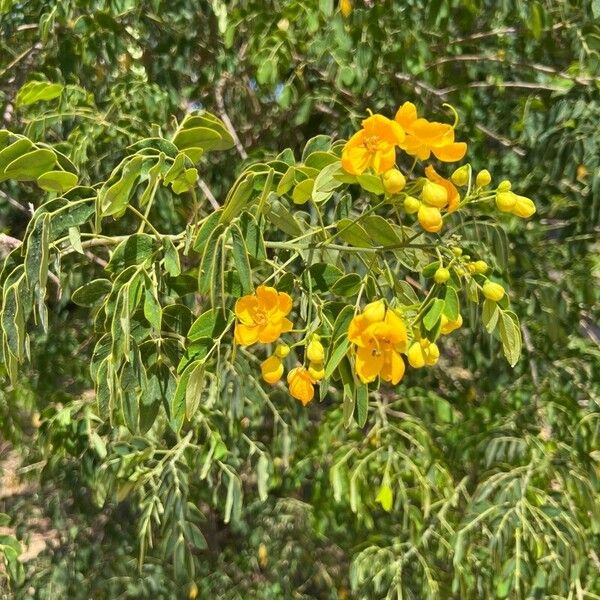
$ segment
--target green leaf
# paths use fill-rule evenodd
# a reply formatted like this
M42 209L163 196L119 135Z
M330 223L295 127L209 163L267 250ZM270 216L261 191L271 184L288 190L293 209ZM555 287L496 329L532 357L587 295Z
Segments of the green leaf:
M296 185L293 191L292 195L292 199L295 204L305 204L309 199L310 201L315 181L315 180L311 178L302 181Z
M267 256L262 233L253 216L247 212L243 212L239 219L239 224L244 240L247 251L249 255L259 260L265 260Z
M185 418L186 412L187 389L190 376L197 366L199 361L196 361L189 364L182 373L179 378L175 392L172 397L168 399L169 424L175 433L179 432Z
M499 335L502 342L504 353L510 365L514 367L518 361L520 356L522 343L520 330L517 316L513 313L508 311L501 313L498 326Z
M188 338L193 341L202 338L210 338L214 340L218 339L230 326L234 318L234 314L228 310L224 315L221 309L210 309L198 317L189 330L188 334Z
M358 175L356 179L363 189L369 192L373 193L377 195L383 195L385 191L381 177L375 175L367 174L361 174L363 175Z
M330 291L335 294L340 296L347 297L351 296L357 293L360 288L363 279L356 273L349 273L336 281L332 286Z
M181 268L179 254L171 239L164 237L163 241L164 263L165 269L170 276L177 277L181 272Z
M246 208L249 200L252 196L254 191L254 183L255 175L252 173L247 173L240 176L230 191L225 201L222 213L220 219L220 223L228 224Z
M426 314L423 319L423 323L425 327L428 331L431 331L439 321L444 308L445 304L444 300L437 298L433 302L431 307Z
M112 283L106 279L97 279L83 285L73 292L70 299L77 305L85 307L91 307L99 303L105 296L109 294L112 289Z
M233 225L230 229L232 240L232 251L236 270L242 287L242 291L244 294L248 294L253 290L252 279L252 273L244 240L241 231L237 225Z
M155 295L154 289L146 288L144 294L144 303L143 308L144 316L153 328L157 331L161 331L162 312L162 308Z
M330 291L332 287L343 274L341 270L334 266L327 263L315 263L305 270L302 276L303 287L308 291L312 289L312 291L325 292Z
M71 189L77 185L78 181L77 175L66 171L58 170L45 172L37 178L37 183L44 191L63 193Z
M333 345L336 345L340 337L346 335L350 324L354 316L354 307L346 304L342 309L337 316L333 326L333 330L331 338Z
M335 346L333 350L330 354L325 369L325 377L330 378L335 370L336 370L349 351L350 345L349 341L345 336Z
M345 218L344 219L340 219L337 225L337 235L343 240L352 246L367 248L372 246L371 240L365 229L360 224Z
M140 156L136 156L125 160L117 169L122 168L121 177L116 182L109 186L107 182L100 191L98 195L102 216L113 216L116 218L120 217L124 213L132 195L136 183L141 174L142 165L144 161L144 157Z
M199 230L193 245L195 251L203 253L206 248L206 245L210 237L211 237L221 218L222 211L218 210L207 217L202 224Z
M312 198L315 203L321 203L326 201L331 198L335 190L342 185L342 182L335 177L342 172L341 163L334 155L328 154L326 156L332 156L335 161L329 164L322 169L315 179L312 191Z
M256 469L257 481L258 492L260 500L264 502L268 496L268 489L269 473L268 469L269 463L267 456L263 453L261 453L258 460Z
M54 99L60 96L64 88L63 84L52 83L45 81L31 81L21 87L16 97L15 103L17 107L27 106L42 101L46 101Z
M291 236L297 237L303 233L303 229L300 225L298 221L282 203L278 201L274 201L269 203L265 212L267 219L277 227L278 229Z
M130 236L116 247L105 269L110 273L118 273L132 265L141 265L149 262L152 257L154 249L154 238L147 234L139 233Z
M459 313L459 301L457 293L455 289L451 286L447 286L445 295L443 312L450 321L454 321L458 319Z
M1 179L14 179L20 181L28 181L37 179L41 175L52 169L56 162L56 154L50 150L44 149L38 149L20 156L7 165Z
M355 388L356 392L356 412L357 422L360 427L364 427L367 420L368 412L368 385L361 382L357 384Z
M0 181L9 178L2 176L7 166L15 160L29 152L34 148L33 144L28 138L20 138L0 151Z
M500 314L500 310L498 306L495 302L485 299L483 303L482 319L487 332L491 334L495 330Z
M194 416L198 408L204 384L205 372L204 363L200 361L196 361L190 365L190 373L186 389L185 404L185 416L188 421Z
M280 180L277 186L276 191L279 196L282 196L288 193L290 189L294 186L295 180L295 167L291 166L290 165Z
M368 215L361 220L361 225L376 245L385 246L396 246L401 244L401 240L396 232L386 219L377 215Z

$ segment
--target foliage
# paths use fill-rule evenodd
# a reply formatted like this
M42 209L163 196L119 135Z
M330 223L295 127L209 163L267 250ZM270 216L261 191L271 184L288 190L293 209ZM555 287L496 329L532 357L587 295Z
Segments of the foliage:
M61 528L60 547L21 567L15 559L21 546L11 535L0 539L15 597L172 597L177 594L230 598L600 597L598 495L598 224L600 196L597 2L356 2L345 17L331 1L241 2L65 2L0 3L0 108L7 131L0 140L16 154L0 168L2 212L5 221L2 320L8 383L0 396L1 431L41 475L43 501L38 509ZM453 102L461 119L455 136L469 142L471 185L459 188L466 206L446 219L440 236L425 233L405 208L405 195L423 199L423 169L402 153L398 165L409 181L401 192L386 192L381 178L341 171L342 139L355 133L368 108L389 115L407 98L432 120L453 121L442 103ZM284 388L260 382L260 364L274 348L233 346L235 300L265 281L293 298L294 332L282 336L292 349L283 362L292 369L318 334L327 356L317 398L304 409ZM434 340L460 304L465 326L443 340L437 367L406 372L399 387L362 383L345 332L357 307L384 296L407 322L407 336ZM501 177L535 201L539 212L526 224L493 208ZM21 542L27 542L27 499L7 499L4 508ZM498 303L475 301L489 275L512 292ZM475 174L485 167L492 173L492 186L475 186ZM498 359L502 349L515 364L521 336L524 354L514 369ZM486 274L468 271L478 258L492 266ZM450 280L436 276L450 262ZM448 179L455 167L435 167Z

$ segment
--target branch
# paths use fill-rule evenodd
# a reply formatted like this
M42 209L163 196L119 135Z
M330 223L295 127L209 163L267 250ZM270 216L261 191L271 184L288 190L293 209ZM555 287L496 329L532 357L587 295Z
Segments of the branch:
M224 122L229 130L239 154L243 160L248 159L248 155L245 150L230 119L226 110L223 96L223 92L227 75L223 74L219 80L215 88L215 94L218 110L221 118Z

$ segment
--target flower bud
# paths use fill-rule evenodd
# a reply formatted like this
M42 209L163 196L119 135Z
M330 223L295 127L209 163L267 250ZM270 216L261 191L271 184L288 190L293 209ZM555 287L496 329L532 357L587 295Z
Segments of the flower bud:
M518 217L526 219L532 216L536 211L535 205L532 200L526 197L522 196L516 195L516 202L513 207L511 212Z
M442 220L441 214L438 208L433 207L422 204L418 211L418 221L425 231L433 233L439 232L442 228L443 221Z
M425 363L427 366L431 366L435 365L438 361L440 356L440 352L438 347L435 343L431 343L428 347L426 353L425 359Z
M421 196L424 203L437 208L442 208L446 206L448 202L448 192L444 187L436 183L428 181L424 184Z
M488 268L489 268L487 263L483 260L479 260L472 263L474 267L475 271L475 273L484 274L487 272Z
M324 366L323 362L311 362L308 368L308 372L311 377L314 381L321 381L325 376Z
M189 585L188 592L188 600L196 600L197 597L199 592L199 588L195 582L193 582Z
M454 256L459 257L463 254L463 250L461 248L457 247L453 247L451 250L454 255Z
M340 10L343 16L347 17L351 14L352 10L352 4L351 0L340 0Z
M274 355L279 358L282 359L288 356L290 352L290 347L286 344L278 344L276 348L275 347Z
M266 545L262 542L259 546L258 551L258 560L260 567L264 569L267 566L268 562L268 553Z
M284 367L279 357L272 355L261 363L261 371L263 379L270 384L275 384L283 376Z
M505 293L504 288L499 284L490 281L486 281L482 288L483 294L485 298L491 301L496 302L500 301L503 297Z
M502 180L504 181L501 181L497 188L498 192L505 192L510 191L512 186L511 182L507 180Z
M407 213L410 214L416 213L419 209L422 203L416 198L412 196L407 196L404 201L404 208Z
M439 284L442 284L448 281L450 277L450 273L448 269L442 267L437 269L434 275L434 281Z
M455 274L459 277L461 277L465 275L465 270L461 267L456 267L454 270Z
M314 338L313 338L307 347L306 354L307 359L311 362L319 363L323 362L325 357L324 348L320 341Z
M424 350L422 346L419 342L414 342L408 350L407 355L408 361L412 368L422 368L425 364L425 354Z
M385 191L389 194L397 194L404 189L406 184L406 180L403 174L397 169L390 169L383 174L383 183Z
M514 193L510 191L496 193L496 205L499 210L505 212L511 212L513 209L517 201L517 197Z
M491 176L488 170L484 169L478 173L476 177L476 186L479 187L484 187L490 184L491 180Z
M470 169L470 165L463 165L454 171L451 176L451 180L455 185L459 186L463 186L467 184L469 180Z
M364 309L362 314L366 320L370 323L380 322L384 320L385 316L385 303L383 299L367 304Z

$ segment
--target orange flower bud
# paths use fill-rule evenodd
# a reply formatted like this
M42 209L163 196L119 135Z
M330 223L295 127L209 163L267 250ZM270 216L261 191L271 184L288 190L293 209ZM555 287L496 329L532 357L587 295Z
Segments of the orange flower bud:
M307 347L306 352L306 356L309 361L317 363L323 363L325 355L324 348L320 341L313 338Z

